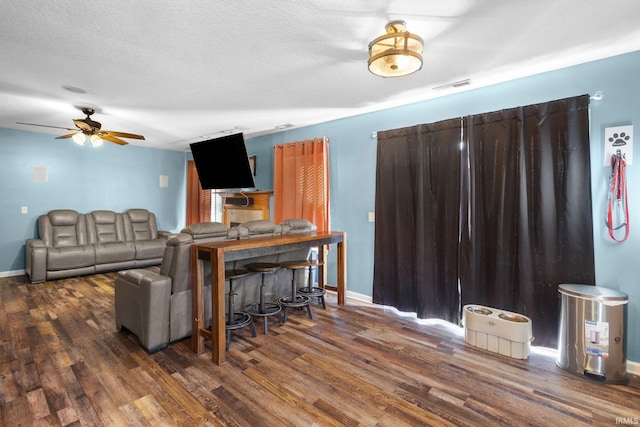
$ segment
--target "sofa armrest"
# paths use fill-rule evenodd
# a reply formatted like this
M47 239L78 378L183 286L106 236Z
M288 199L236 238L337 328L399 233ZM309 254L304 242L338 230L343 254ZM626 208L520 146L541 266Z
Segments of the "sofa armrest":
M34 238L26 240L25 252L26 250L25 269L26 273L32 283L42 282L46 280L46 270L47 248L43 240Z
M158 238L164 239L166 240L174 234L168 231L160 230L158 232Z
M170 336L170 302L172 279L168 277L143 269L133 269L118 272L115 285L115 317L117 329L124 327L137 335L142 345L151 353L166 346L169 342Z

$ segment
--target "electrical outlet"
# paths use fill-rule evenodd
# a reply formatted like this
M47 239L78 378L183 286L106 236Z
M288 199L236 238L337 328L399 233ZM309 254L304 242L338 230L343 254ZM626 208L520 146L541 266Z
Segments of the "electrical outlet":
M23 214L27 214L28 212L28 207L26 206L22 206L21 209L21 213Z

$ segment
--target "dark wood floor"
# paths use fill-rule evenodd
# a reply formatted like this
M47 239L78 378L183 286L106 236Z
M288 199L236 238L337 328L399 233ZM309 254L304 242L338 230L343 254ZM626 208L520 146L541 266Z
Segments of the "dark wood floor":
M114 331L114 273L29 285L23 277L0 278L0 426L62 425L261 426L384 426L461 425L465 426L514 425L562 426L627 424L640 422L640 380L634 376L626 386L600 384L557 368L552 357L535 354L523 361L489 353L466 345L461 338L441 326L426 326L371 305L352 301L340 308L331 297L326 311L314 306L314 320L295 313L285 325L270 324L269 334L251 338L248 331L233 339L226 364L217 367L210 362L210 353L194 356L186 339L150 356L140 348L134 335Z

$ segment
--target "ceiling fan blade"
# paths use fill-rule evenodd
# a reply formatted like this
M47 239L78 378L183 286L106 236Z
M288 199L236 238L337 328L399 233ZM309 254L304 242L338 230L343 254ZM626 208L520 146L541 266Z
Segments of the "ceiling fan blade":
M21 122L15 122L18 124L26 125L43 127L60 129L69 130L76 130L76 129L64 127L54 126L37 124Z
M129 143L116 137L108 134L103 134L99 135L101 139L120 145L126 145Z
M109 135L118 137L129 138L134 139L145 140L144 136L136 134L122 132L112 131L102 131L98 133L100 134L104 133L105 135Z
M78 133L77 131L72 133L56 137L55 139L62 139L69 138L76 134L77 133Z

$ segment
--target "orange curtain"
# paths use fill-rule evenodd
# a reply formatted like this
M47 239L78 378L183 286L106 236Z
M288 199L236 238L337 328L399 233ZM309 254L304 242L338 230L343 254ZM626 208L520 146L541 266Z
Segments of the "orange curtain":
M211 194L211 190L202 190L195 165L194 161L188 161L187 168L187 201L186 224L188 226L195 223L204 222L209 222L211 217L211 205L212 201Z
M304 218L315 224L319 231L330 231L328 149L328 139L324 137L316 139L278 145L274 146L274 222L278 223L288 218Z

